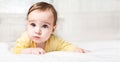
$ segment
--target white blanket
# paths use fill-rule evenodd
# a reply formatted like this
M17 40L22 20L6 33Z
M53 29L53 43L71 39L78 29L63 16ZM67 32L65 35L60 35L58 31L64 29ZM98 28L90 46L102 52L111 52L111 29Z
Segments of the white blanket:
M85 48L91 51L92 52L86 53L82 53L68 52L64 52L60 51L62 52L59 51L47 53L43 55L28 55L28 54L26 55L22 54L16 55L11 53L8 49L9 45L8 47L8 44L2 43L0 45L0 61L5 62L120 62L120 41L116 40L112 41L108 41L104 42L105 41L99 42L95 42L85 43L80 46L84 48Z

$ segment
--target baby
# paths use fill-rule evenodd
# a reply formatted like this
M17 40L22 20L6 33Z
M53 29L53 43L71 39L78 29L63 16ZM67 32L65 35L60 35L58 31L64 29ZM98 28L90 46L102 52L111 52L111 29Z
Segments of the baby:
M43 54L47 52L58 51L65 51L78 52L83 53L87 52L87 51L83 49L73 45L70 43L66 42L63 40L59 38L53 34L56 28L57 17L57 13L54 7L52 7L54 6L46 2L38 2L31 6L27 14L27 28L26 30L19 39L17 39L16 45L14 47L12 51L16 54Z

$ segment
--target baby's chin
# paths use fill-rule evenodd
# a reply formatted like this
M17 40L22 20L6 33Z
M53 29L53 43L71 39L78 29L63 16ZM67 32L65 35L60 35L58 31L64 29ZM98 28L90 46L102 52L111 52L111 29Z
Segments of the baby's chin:
M32 40L36 43L43 43L39 40L34 40L34 39Z
M46 41L36 40L32 40L36 43L44 43Z

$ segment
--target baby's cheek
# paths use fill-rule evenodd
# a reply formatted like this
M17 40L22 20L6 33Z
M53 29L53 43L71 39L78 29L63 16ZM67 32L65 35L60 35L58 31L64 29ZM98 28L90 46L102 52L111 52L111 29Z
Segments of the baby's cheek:
M27 28L28 35L29 34L30 34L34 32L34 28Z
M27 31L29 37L32 38L33 34L31 31Z
M44 39L48 40L50 36L50 33L46 33L45 35L44 33Z
M42 30L42 32L44 35L48 35L52 33L51 32L50 30Z

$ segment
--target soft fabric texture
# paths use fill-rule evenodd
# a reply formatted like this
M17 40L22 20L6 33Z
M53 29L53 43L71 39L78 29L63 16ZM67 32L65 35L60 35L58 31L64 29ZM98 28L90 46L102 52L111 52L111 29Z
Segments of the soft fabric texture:
M49 52L43 55L26 54L15 54L11 53L11 50L9 49L13 48L10 46L14 44L13 42L13 44L4 42L2 44L0 41L0 59L1 57L0 61L5 62L120 62L120 40L107 40L103 41L98 41L94 42L94 41L82 43L80 42L76 43L79 44L77 45L88 50L89 50L91 51L87 53L83 53L69 52L62 52L64 51L60 52L62 51Z
M73 50L77 47L73 45L67 42L66 42L63 40L59 38L53 34L52 34L50 38L46 41L45 51L47 52L56 51L75 51ZM17 40L15 47L13 48L13 52L17 54L19 54L23 49L28 48L36 48L36 44L29 38L26 32L24 32L21 37Z

